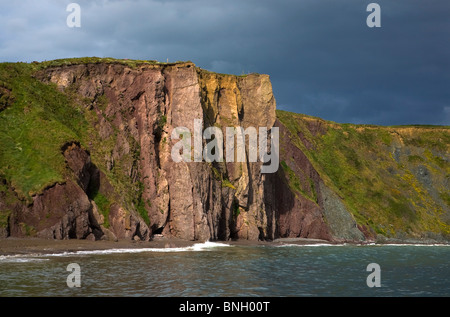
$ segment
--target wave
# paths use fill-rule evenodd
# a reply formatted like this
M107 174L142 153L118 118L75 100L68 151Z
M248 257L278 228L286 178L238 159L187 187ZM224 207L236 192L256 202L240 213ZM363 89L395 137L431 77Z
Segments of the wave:
M133 253L154 252L165 253L172 252L203 251L213 250L214 248L225 247L232 247L228 244L208 241L203 243L197 243L187 247L179 247L157 248L123 248L99 250L91 250L69 251L58 253L38 254L16 255L0 256L0 263L11 262L29 262L33 261L46 260L40 258L57 257L65 257L83 255L100 255Z
M439 244L440 243L432 244L422 244L418 243L414 244L403 243L405 244L397 243L389 243L387 244L372 244L370 245L379 246L411 246L430 247L430 246L437 247L450 247L450 244L443 244L445 243Z
M324 246L328 247L330 246L335 247L346 246L369 247L386 247L390 246L397 247L399 246L404 247L410 247L414 246L425 247L450 247L450 244L412 244L404 243L406 244L394 243L385 244L373 243L362 244L342 243L338 244L318 243L311 243L309 244L285 244L275 246L277 247L319 247Z
M215 242L207 241L203 243L197 243L192 246L193 247L188 247L189 251L202 251L211 249L219 247L232 247L232 245L228 245L230 244Z
M35 254L31 254L29 255L0 255L0 263L19 263L38 262L46 261L49 259L44 259L37 257L40 256Z
M319 243L312 243L308 244L285 244L275 246L277 247L320 247L327 246L325 247L332 246L345 246L345 244L337 244Z
M365 247L365 246L386 247L390 247L388 246L397 247L417 247L415 246L422 247L449 247L450 245L450 244L440 243L433 243L435 244L427 243L379 243L375 243L371 242L373 243L349 244L348 245L360 246Z
M210 250L214 248L221 247L227 247L232 246L227 244L207 241L203 243L197 243L191 246L185 247L179 247L157 248L122 248L116 249L94 250L87 250L81 251L67 252L56 254L51 254L47 256L60 256L83 255L113 254L130 253L157 252L162 253L175 252L198 251L205 251Z

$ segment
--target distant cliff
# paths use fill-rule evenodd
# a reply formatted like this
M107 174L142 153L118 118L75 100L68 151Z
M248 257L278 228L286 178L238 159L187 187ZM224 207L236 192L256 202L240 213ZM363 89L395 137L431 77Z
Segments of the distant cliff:
M36 63L2 63L0 69L0 237L19 237L32 236L60 239L131 239L148 240L157 233L188 240L271 239L282 237L322 238L332 241L367 241L383 238L449 239L450 231L449 155L450 127L382 127L339 124L297 114L277 111L269 76L256 74L236 76L208 72L189 62L166 63L92 58L83 58ZM194 119L202 119L204 127L220 127L225 135L225 127L278 127L280 131L280 166L277 173L261 174L261 162L172 162L172 129L182 126L193 130Z
M278 111L276 125L280 126L280 165L291 190L290 194L300 201L312 202L324 220L329 233L334 239L353 240L373 240L389 238L429 241L449 240L450 234L450 155L450 127L430 126L408 126L386 127L367 125L339 124L308 116ZM289 228L295 224L288 216L285 222L280 214L280 224L285 223Z

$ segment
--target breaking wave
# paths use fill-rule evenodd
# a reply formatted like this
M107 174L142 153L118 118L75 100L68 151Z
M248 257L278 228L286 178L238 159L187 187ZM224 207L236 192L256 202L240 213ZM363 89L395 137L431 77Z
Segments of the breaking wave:
M198 251L207 251L219 247L227 247L232 246L227 244L207 241L203 243L197 243L191 246L185 247L177 247L155 248L123 248L117 249L95 250L90 250L70 252L65 252L61 254L53 254L50 256L56 256L79 255L86 255L109 254L132 253L155 252L165 253L170 252L175 252Z
M64 252L58 253L38 254L16 255L10 255L0 256L0 263L13 262L22 262L20 263L29 262L44 261L49 257L61 257L81 255L124 254L150 252L157 252L161 253L176 252L199 251L207 251L222 247L232 247L228 244L208 241L203 243L197 243L187 247L177 247L155 248L123 248L99 250L88 250Z

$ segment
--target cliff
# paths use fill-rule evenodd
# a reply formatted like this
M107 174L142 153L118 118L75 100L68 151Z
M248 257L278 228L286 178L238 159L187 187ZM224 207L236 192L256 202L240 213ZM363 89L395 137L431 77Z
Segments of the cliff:
M450 232L448 147L450 143L448 127L381 127L338 124L301 115L277 111L269 76L257 74L235 76L208 72L189 62L166 63L92 58L84 58L35 63L2 63L0 69L0 236L94 239L133 239L148 240L156 233L188 240L271 239L282 237L320 238L335 241L358 241L373 240L377 237L402 237L446 239ZM261 162L251 162L247 157L245 162L173 162L171 150L176 141L171 136L175 127L185 127L193 132L195 119L202 119L203 127L219 127L225 136L225 127L278 127L280 132L280 167L276 173L261 173Z
M450 193L449 189L450 169L449 159L450 131L449 126L407 126L385 127L369 125L340 124L308 116L281 111L277 111L277 125L281 126L280 139L280 161L292 192L319 205L332 237L339 239L361 239L372 240L389 238L402 240L431 241L449 240L450 231Z

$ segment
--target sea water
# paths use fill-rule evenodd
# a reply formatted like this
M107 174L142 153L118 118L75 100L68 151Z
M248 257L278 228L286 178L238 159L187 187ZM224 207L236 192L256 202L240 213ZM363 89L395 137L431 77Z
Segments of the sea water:
M39 254L0 256L0 296L267 296L271 297L286 296L450 296L450 245L425 246L421 245L329 245L325 244L268 246L242 246L208 242L184 248L152 248L67 252L59 254ZM73 272L66 270L71 263L79 264L79 287L69 287L67 280ZM368 287L371 271L366 269L371 262L379 265L379 287Z

